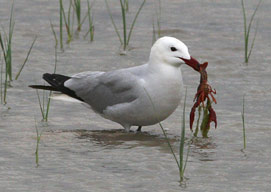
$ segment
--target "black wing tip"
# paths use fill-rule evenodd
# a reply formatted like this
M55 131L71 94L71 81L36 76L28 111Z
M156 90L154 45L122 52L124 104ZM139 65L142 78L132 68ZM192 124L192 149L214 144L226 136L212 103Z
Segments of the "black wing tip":
M37 85L28 85L28 87L33 88L35 89Z
M44 78L42 79L46 79L48 78L53 74L48 73L44 73L42 77Z
M39 89L54 91L62 92L63 93L69 96L79 100L81 101L85 101L83 99L77 96L75 92L67 87L65 87L64 83L71 78L71 77L59 74L55 74L45 73L43 75L43 79L49 83L50 85L51 86L39 85L29 85L30 88Z
M61 92L69 96L79 100L81 101L85 101L84 100L76 95L75 91L72 90L64 85L66 81L70 79L71 77L59 74L54 74L44 73L43 75L43 79L49 83L52 87L53 88L60 92Z

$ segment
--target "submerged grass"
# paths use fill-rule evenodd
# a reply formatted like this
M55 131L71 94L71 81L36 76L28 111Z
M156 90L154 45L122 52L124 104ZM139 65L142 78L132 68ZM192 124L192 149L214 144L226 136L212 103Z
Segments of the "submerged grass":
M106 6L112 23L115 31L118 37L123 49L123 51L126 51L127 47L129 44L130 40L133 30L134 27L139 14L143 7L146 1L147 0L143 0L143 1L140 6L132 22L128 35L127 36L128 29L127 31L127 26L126 17L127 11L126 6L127 8L128 1L124 0L120 0L121 9L122 17L123 32L122 37L123 35L122 39L120 33L115 23L111 12L108 4L107 0L105 0Z
M243 95L242 106L241 118L242 118L243 133L243 149L246 149L246 136L245 121L245 95Z
M244 26L244 53L245 63L248 63L249 61L250 56L252 52L254 45L257 33L258 25L256 25L256 27L254 35L252 42L250 46L250 50L249 47L250 33L253 21L257 11L262 1L263 0L259 0L259 1L250 19L248 27L247 25L247 21L246 12L244 4L244 0L241 0L242 10L243 14Z
M179 160L178 160L176 155L171 144L170 145L170 141L164 128L161 123L160 121L159 124L167 143L170 150L176 163L178 167L180 180L181 184L184 180L184 174L188 160L188 157L191 145L189 144L186 157L184 161L184 152L185 134L185 108L186 104L187 88L185 94L183 113L182 126L182 127L180 143L179 148ZM150 100L154 111L156 111L155 107L150 95L149 94L145 88L144 89L147 95Z

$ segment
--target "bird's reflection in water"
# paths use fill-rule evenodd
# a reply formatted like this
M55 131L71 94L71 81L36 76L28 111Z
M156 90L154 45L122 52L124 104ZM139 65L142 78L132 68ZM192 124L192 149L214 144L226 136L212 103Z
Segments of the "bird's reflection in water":
M91 142L95 145L108 149L121 148L125 148L129 149L137 147L155 147L160 151L166 153L171 153L166 140L163 135L160 135L156 133L150 132L131 132L127 133L122 129L115 129L111 130L78 130L74 131L77 138L81 140L81 138L85 142ZM216 145L213 140L213 138L193 138L191 143L191 140L187 138L185 142L186 147L185 152L186 153L189 145L191 145L190 149L189 156L193 157L201 161L215 161L214 156L216 149ZM180 142L178 136L169 135L170 142L173 147L175 152L177 153L179 149Z
M91 130L93 131L85 130L76 130L75 133L77 134L77 138L91 141L98 145L105 146L109 148L114 148L114 147L122 145L127 147L128 148L138 147L142 146L147 147L160 147L164 148L167 147L167 143L163 136L150 132L131 132L127 133L122 129L115 129L113 130ZM176 142L178 140L174 138L170 138L170 143L174 146Z

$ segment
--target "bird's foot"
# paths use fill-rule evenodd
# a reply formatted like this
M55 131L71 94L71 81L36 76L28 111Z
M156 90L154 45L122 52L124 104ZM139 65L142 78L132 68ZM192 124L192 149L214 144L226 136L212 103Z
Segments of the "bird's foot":
M137 132L141 132L141 130L142 126L138 126Z

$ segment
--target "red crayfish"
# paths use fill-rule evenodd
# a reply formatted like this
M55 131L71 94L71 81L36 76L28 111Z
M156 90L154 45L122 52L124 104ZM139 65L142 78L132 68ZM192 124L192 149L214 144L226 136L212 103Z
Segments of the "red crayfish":
M206 106L208 110L206 129L209 129L211 121L215 123L215 129L217 126L216 114L215 112L211 105L211 104L213 101L216 105L217 102L213 94L216 94L216 90L211 87L208 83L208 76L206 71L207 65L208 67L208 62L206 62L202 64L197 64L199 65L195 68L194 69L199 72L201 76L200 79L200 83L197 89L197 93L195 95L194 102L195 102L191 110L190 115L190 129L192 130L194 120L195 112L196 108L200 106L202 104L203 109L205 107L205 103L204 103L207 99L207 103Z

